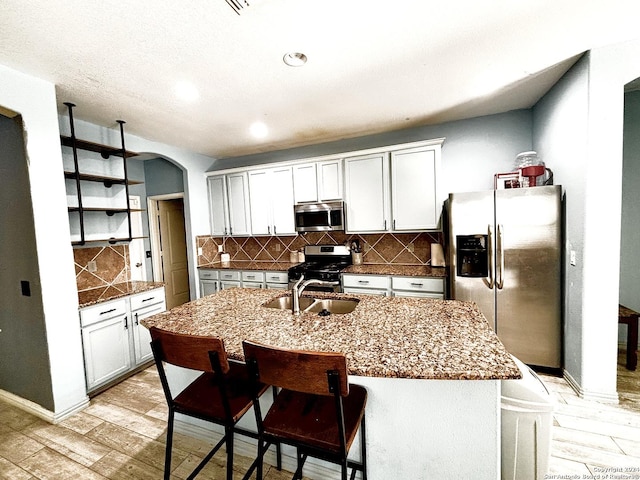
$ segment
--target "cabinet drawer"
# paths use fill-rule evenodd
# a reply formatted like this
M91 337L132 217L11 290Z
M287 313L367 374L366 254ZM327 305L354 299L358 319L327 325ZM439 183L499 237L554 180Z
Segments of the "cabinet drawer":
M221 270L223 271L219 271L219 276L220 280L229 281L229 280L234 281L240 281L241 276L239 271L233 271Z
M219 278L218 275L218 270L206 269L199 269L199 277L200 279L211 280L216 280Z
M242 281L245 282L264 282L264 272L258 271L243 271L241 277L242 275Z
M127 311L127 308L125 299L120 299L85 308L80 310L81 327L83 327L121 315L126 315Z
M270 271L265 273L266 281L266 282L271 283L280 283L287 284L288 282L288 273L286 272L270 272Z
M389 277L385 276L369 275L357 275L345 274L343 277L343 286L346 287L372 288L377 289L388 289L390 284Z
M165 299L165 297L163 289L155 289L150 291L134 295L130 297L131 310L133 311L163 302Z
M436 278L414 277L392 277L392 290L403 290L421 292L427 292L444 293L444 283L442 279Z

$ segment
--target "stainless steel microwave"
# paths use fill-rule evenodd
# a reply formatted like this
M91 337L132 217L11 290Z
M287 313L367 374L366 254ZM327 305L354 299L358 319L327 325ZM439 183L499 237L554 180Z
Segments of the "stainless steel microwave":
M308 232L327 231L344 230L344 201L331 201L329 202L307 203L302 203L294 205L295 226L297 232Z

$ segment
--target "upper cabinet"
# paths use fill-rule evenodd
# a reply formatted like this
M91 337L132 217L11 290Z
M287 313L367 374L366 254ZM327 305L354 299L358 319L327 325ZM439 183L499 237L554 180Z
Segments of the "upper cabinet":
M249 171L249 186L251 221L251 231L253 235L295 235L293 207L294 202L293 189L292 167L287 166L268 169Z
M369 155L349 158L345 158L345 194L347 231L352 232L376 232L388 230L389 188L389 173L388 154L382 153Z
M142 183L128 179L127 166L127 158L137 155L125 149L124 140L123 121L119 121L122 147L118 148L77 139L75 133L72 103L64 103L68 106L71 136L61 136L64 170L69 216L71 240L74 245L83 245L88 242L115 242L132 240L131 221L131 208L129 196L129 185Z
M295 203L326 201L342 199L342 159L331 160L302 164L293 166L294 192L294 197Z
M212 235L247 235L251 234L249 203L248 177L246 172L239 172L230 174L213 176L208 178L209 197Z
M437 186L441 147L444 138L365 150L305 162L300 161L214 173L208 180L212 235L295 235L294 203L346 200L346 232L351 233L423 231L438 229L442 201Z
M440 160L441 139L411 148L400 148L374 154L345 158L345 198L347 209L347 231L352 233L361 232L391 232L433 230L438 229L441 202L437 187L437 176Z

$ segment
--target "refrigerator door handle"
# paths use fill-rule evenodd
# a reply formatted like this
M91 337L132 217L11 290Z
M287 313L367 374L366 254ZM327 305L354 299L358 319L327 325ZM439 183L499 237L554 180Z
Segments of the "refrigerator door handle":
M489 253L488 257L489 265L488 272L489 270L489 289L493 289L495 282L495 256L493 234L493 226L488 224L488 245Z
M504 227L500 224L498 224L497 233L497 241L496 243L498 252L497 252L499 263L499 269L496 281L496 285L497 289L502 289L504 282L503 274L504 270L504 261L503 238L503 229Z

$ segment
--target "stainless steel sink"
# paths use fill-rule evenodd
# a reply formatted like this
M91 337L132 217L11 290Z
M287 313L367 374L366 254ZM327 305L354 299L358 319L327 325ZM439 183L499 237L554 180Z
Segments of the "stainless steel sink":
M315 299L308 297L300 297L300 310L304 312L326 314L344 314L352 312L360 301L356 299ZM292 310L292 299L289 295L273 299L262 306L284 310Z
M280 309L287 310L285 309L292 310L292 297L288 296L282 296L274 299L263 305L263 307ZM300 297L300 309L302 310L308 307L314 303L315 299L308 297Z
M359 301L354 299L317 299L310 307L305 309L305 312L318 313L325 311L329 312L331 314L344 314L352 312L356 307Z

